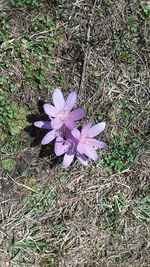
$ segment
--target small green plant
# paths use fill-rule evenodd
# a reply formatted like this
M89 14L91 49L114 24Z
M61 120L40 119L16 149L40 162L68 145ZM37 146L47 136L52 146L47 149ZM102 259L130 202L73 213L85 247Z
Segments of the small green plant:
M0 76L0 85L4 85L7 84L8 80L8 78L4 76ZM2 90L0 87L0 92L1 94Z
M56 31L56 27L53 21L50 16L40 17L40 16L35 20L34 18L34 23L32 23L32 29L35 31L40 31L38 32L47 31L45 30L49 31L50 29L50 34L52 38L52 34L53 36L55 29Z
M8 20L4 18L5 19L1 19L0 22L0 42L4 42L8 40L9 38L9 34L10 24L9 20Z
M65 172L64 169L60 166L59 165L59 170L60 174L59 179L61 183L66 183L69 179L69 174L66 170Z
M4 131L2 131L1 136L1 142L0 153L4 154L7 153L14 153L18 151L21 147L21 140L19 135L18 134L13 136L12 136Z
M128 24L128 29L133 33L137 33L139 31L139 27L137 22L132 19L129 19Z
M10 24L9 20L5 19L4 18L1 22L1 29L4 31L6 31L10 29Z
M55 199L57 195L57 192L55 188L54 188L50 190L49 188L45 188L40 191L41 192L36 193L32 193L34 194L28 196L24 198L24 201L27 205L31 212L33 216L34 215L40 212L45 211L45 212L50 210L50 209L55 202Z
M94 73L94 79L93 83L94 83L96 89L98 89L100 85L101 81L101 73L96 71Z
M116 50L117 57L129 64L134 64L136 62L137 58L135 54L131 52L128 44L127 40L122 37L120 37L117 43Z
M131 108L127 100L125 99L120 99L120 101L118 103L118 107L120 108L120 112L119 114L120 118L123 118L127 120L132 118L136 115L134 111Z
M39 0L10 0L11 5L17 8L22 7L26 5L32 5L33 6L38 4L39 2Z
M23 108L18 107L17 103L13 101L6 97L8 96L3 97L4 96L0 97L1 106L0 109L0 117L1 117L0 121L0 125L1 125L12 135L19 134L22 129L27 125L26 119L27 111Z
M44 240L42 239L38 239L34 237L34 234L31 233L30 237L29 235L24 238L20 240L16 240L14 235L11 241L10 245L11 261L14 266L18 266L19 267L21 262L21 266L27 266L31 264L33 263L33 260L32 263L31 262L28 256L28 252L32 254L40 254L47 249L49 244ZM35 238L35 240L33 239Z
M16 165L16 160L11 158L7 158L7 159L2 160L2 165L3 169L8 170L6 171L11 171L15 169Z
M141 153L142 151L141 143L139 138L134 137L132 131L127 128L124 129L117 132L114 131L113 134L112 141L109 145L110 149L110 152L105 156L103 161L106 169L111 175L111 173L120 172L124 170L134 163L137 154ZM117 112L113 112L111 117L112 121L118 124L121 120L126 125L128 125L130 120L130 122L135 119L136 113L133 107L133 103L128 101L127 99L120 99L117 105ZM115 106L116 108L116 103Z
M111 229L113 230L117 230L118 226L119 226L120 220L124 211L126 208L127 204L125 200L122 196L118 195L115 195L112 200L113 201L107 200L105 200L105 203L103 205L102 211L105 216L106 220L106 227Z
M24 240L19 242L14 242L14 245L13 245L15 249L31 249L41 251L41 249L42 249L47 246L47 243L43 241L35 241L27 239Z
M119 132L114 132L113 135L113 143L114 144L110 145L111 149L110 153L104 157L103 162L106 169L110 174L116 172L120 172L126 169L129 165L134 163L135 155L135 151L139 149L141 144L140 145L140 141L137 139L132 140L132 136L130 132L126 128L124 131L117 133Z
M37 18L32 25L32 29L39 33L40 38L30 38L30 36L24 35L22 39L16 41L14 46L15 46L15 56L21 60L24 76L25 81L33 85L33 87L38 86L39 89L42 90L48 87L50 88L54 86L53 83L48 84L48 77L51 72L55 73L55 63L52 58L52 54L54 45L62 42L62 29L56 30L56 26L48 15L43 18Z
M146 19L150 17L150 7L148 6L147 6L143 8L140 13L140 17L143 19Z
M139 203L138 208L140 212L139 216L140 220L141 220L149 224L150 224L150 198L146 198L144 199Z
M28 114L28 110L26 108L20 107L18 105L15 101L10 98L10 94L8 97L8 92L12 87L9 83L7 78L5 77L0 77L0 82L2 86L0 90L1 95L0 98L0 125L2 129L1 136L1 140L2 144L0 148L0 152L3 153L10 153L14 152L18 150L21 144L20 135L22 129L27 126L26 115Z

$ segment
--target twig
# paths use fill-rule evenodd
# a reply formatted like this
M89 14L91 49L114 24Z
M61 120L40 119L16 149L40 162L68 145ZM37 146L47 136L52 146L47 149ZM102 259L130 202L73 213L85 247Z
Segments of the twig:
M23 184L16 182L9 174L8 176L13 182L19 186L23 187L35 193L39 193L37 191L31 188L30 187Z

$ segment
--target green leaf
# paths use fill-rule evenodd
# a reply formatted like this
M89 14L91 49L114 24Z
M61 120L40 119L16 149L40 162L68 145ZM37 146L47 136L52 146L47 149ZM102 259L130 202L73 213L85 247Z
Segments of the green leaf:
M16 165L16 160L11 158L6 158L8 159L4 159L2 162L2 167L6 170L11 171L15 169Z

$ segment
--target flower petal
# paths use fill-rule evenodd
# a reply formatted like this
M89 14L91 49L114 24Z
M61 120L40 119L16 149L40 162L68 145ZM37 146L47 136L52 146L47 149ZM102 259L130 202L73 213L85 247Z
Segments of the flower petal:
M81 142L79 142L77 146L77 150L80 154L84 154L84 144Z
M83 144L84 146L84 152L86 155L87 156L91 159L95 161L97 160L97 155L96 151L93 147L88 144Z
M89 140L90 143L90 144L96 148L104 149L107 148L107 144L105 142L94 139L90 139L92 140L89 139L86 140Z
M70 143L73 144L71 143L75 143L76 140L69 129L67 128L66 128L63 134L64 138Z
M88 161L87 157L83 154L78 154L77 157L81 164L84 164L82 165L87 166L88 165Z
M49 104L44 104L43 106L45 113L49 116L55 117L58 112L57 111L55 107Z
M57 117L51 120L51 124L52 128L56 130L61 128L63 124L63 121L59 119L61 118Z
M85 125L84 125L81 131L81 135L84 135L88 132L92 125L93 124L89 123Z
M66 119L64 122L67 128L71 130L75 127L75 122L69 119Z
M60 88L56 88L53 94L53 101L55 108L56 106L57 111L59 111L64 108L65 101L62 93Z
M48 129L52 129L51 124L51 122L49 121L37 121L33 123L35 124L34 125L39 128Z
M72 111L71 110L69 117L71 119L74 121L76 121L82 119L84 116L85 118L85 111L82 109L77 109Z
M79 140L80 136L80 131L76 128L74 128L71 132L74 137Z
M69 147L69 143L68 142L64 142L64 139L63 138L59 136L59 137L56 138L55 147L54 146L54 151L57 157L58 156L59 156L65 153L67 152L65 151L67 151Z
M74 152L72 151L73 150L69 148L67 152L64 156L63 163L64 168L68 168L72 162L74 158Z
M76 92L72 92L71 95L70 93L66 101L65 106L68 110L69 111L71 111L77 100L77 93Z
M53 131L48 132L42 140L41 144L42 142L42 145L45 145L49 143L56 137L56 133L55 130L51 130Z
M90 127L92 128L88 131L87 136L92 137L96 136L102 132L105 128L106 124L105 122L102 122L98 124L93 126L94 127Z

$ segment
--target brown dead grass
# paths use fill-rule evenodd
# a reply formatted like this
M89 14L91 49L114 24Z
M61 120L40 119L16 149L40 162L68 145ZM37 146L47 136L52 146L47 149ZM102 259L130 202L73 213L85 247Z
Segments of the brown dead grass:
M30 175L36 179L38 189L48 186L50 188L57 188L57 198L50 211L46 212L41 212L35 216L31 215L30 211L22 201L23 197L32 193L26 188L17 186L10 178L8 174L4 173L1 188L0 243L1 247L0 266L26 267L36 266L58 267L130 266L149 266L149 227L140 217L138 206L144 198L148 196L150 168L149 163L148 125L149 93L149 48L147 44L148 36L148 21L140 20L139 15L142 6L136 0L129 4L126 0L110 1L96 1L94 7L92 1L69 1L64 5L55 6L49 1L43 1L40 8L33 10L9 11L15 26L11 37L19 38L22 31L29 31L27 19L32 15L37 14L40 9L41 14L49 14L54 17L58 14L63 13L62 25L64 24L67 36L62 46L56 48L55 54L57 71L65 77L66 86L70 90L74 87L79 88L82 75L82 97L79 102L87 109L88 116L94 121L105 120L108 126L102 138L111 144L113 131L120 131L128 126L132 132L134 137L140 138L144 153L137 155L136 161L123 172L110 175L106 172L100 161L96 164L91 163L86 170L76 162L67 173L58 165L50 169L48 158L38 159L38 148L27 148L19 154L20 165L27 166L30 170ZM116 229L112 230L109 226L112 214L105 209L106 202L110 204L121 195L125 202L118 220ZM29 248L25 250L21 249L14 252L12 243L16 240L17 242L28 238L35 241L43 240L48 243L48 247L39 253ZM120 34L128 41L130 50L136 57L136 63L129 64L116 55L116 48ZM131 121L121 120L113 120L113 115L119 112L117 103L121 99L125 99L129 109L136 112L136 116ZM127 27L127 23L129 18L139 22L139 32L132 34ZM28 186L28 179L23 179L15 172L11 177L17 181ZM35 107L35 101L39 96L35 92L30 99L30 108ZM51 96L51 92L40 93L40 98L47 99ZM21 20L21 26L17 26L18 16L26 18ZM35 173L35 166L41 166L41 172ZM22 260L25 255L29 262L24 264ZM87 32L90 28L89 42L87 43ZM86 59L86 64L83 77L83 66ZM18 265L13 261L17 257ZM17 64L18 71L22 72ZM60 83L56 79L56 85Z

